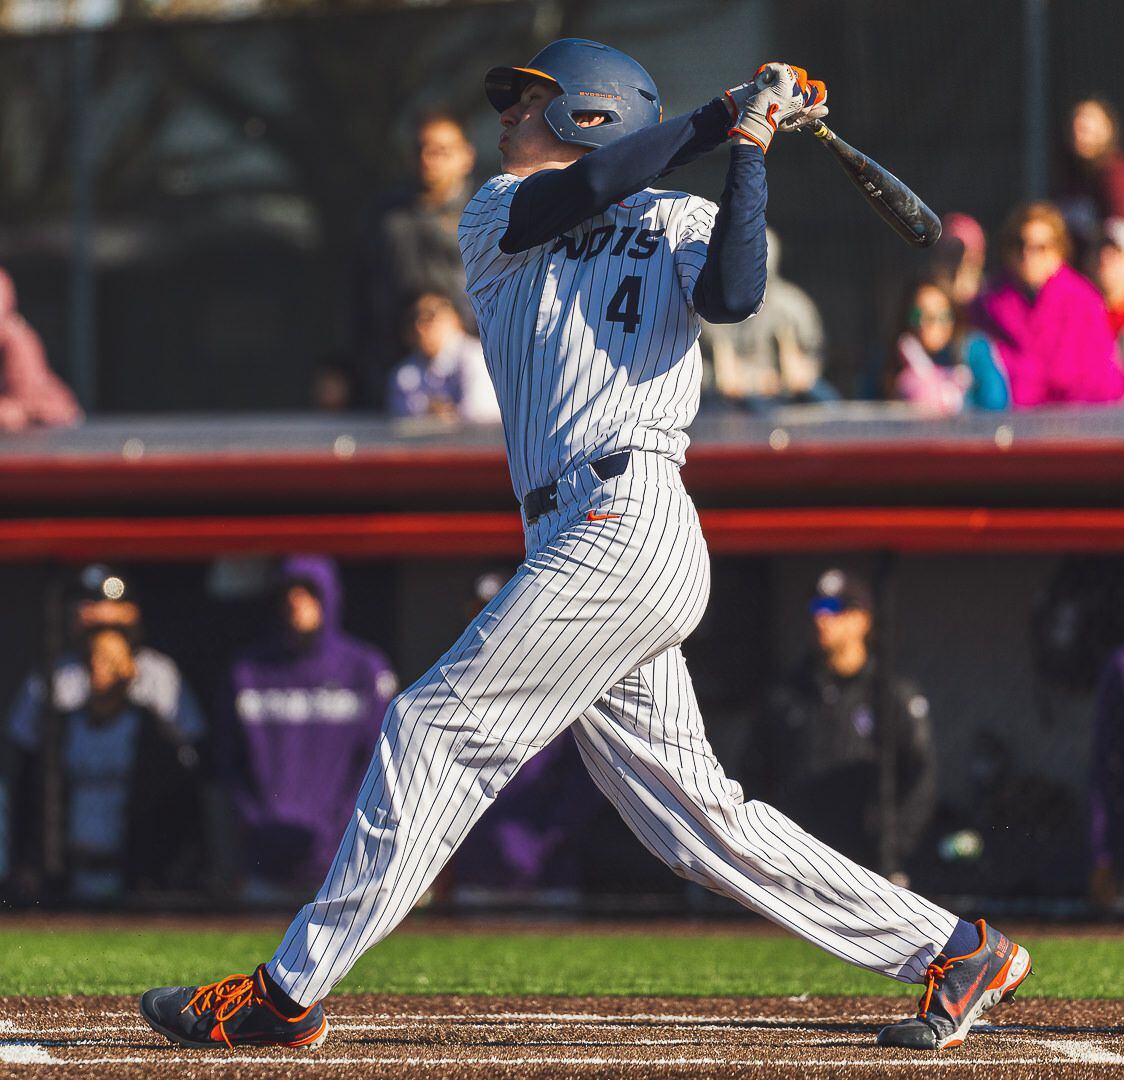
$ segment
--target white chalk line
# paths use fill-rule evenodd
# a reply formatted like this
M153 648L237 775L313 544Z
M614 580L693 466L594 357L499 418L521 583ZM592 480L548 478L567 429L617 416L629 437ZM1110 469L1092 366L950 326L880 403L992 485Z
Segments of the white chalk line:
M334 1030L354 1033L391 1031L406 1023L454 1023L467 1027L510 1027L523 1023L553 1029L585 1025L610 1027L626 1025L681 1027L695 1026L714 1031L731 1031L782 1026L885 1021L884 1015L852 1014L845 1016L768 1016L716 1017L704 1014L504 1012L500 1013L374 1013L369 1018L338 1016L331 1019ZM772 1057L682 1057L640 1061L630 1058L592 1056L478 1057L362 1057L328 1058L305 1052L299 1056L265 1057L235 1054L172 1056L160 1060L198 1066L241 1064L313 1064L324 1067L450 1066L485 1067L502 1065L643 1066L678 1065L688 1066L801 1067L879 1067L882 1063L868 1058L780 1059ZM53 1042L42 1037L47 1034L84 1033L88 1038L60 1044L66 1047L103 1046L106 1040L88 1037L90 1027L70 1026L31 1030L20 1028L12 1020L0 1019L0 1033L32 1037L0 1046L0 1063L62 1065L81 1067L153 1063L152 1057L58 1058L49 1053ZM1045 1056L1029 1058L909 1058L910 1065L939 1068L957 1065L1039 1065L1051 1063L1124 1064L1124 1056L1088 1039L1032 1039L1018 1038L1020 1044L1042 1048ZM1042 1031L1025 1025L979 1024L975 1034L1013 1035ZM680 1046L693 1044L685 1039L629 1039L629 1046ZM135 1030L147 1032L134 1011L116 1011L99 1015L136 1020ZM807 1039L809 1048L824 1046L823 1039ZM883 1063L888 1068L902 1064L902 1058ZM590 1050L605 1044L590 1041Z
M7 1064L62 1064L63 1062L54 1059L47 1050L40 1045L31 1043L23 1044L0 1045L0 1062Z
M1040 1040L1041 1044L1046 1046L1060 1054L1062 1058L1089 1064L1124 1064L1124 1055L1106 1049L1100 1044L1087 1040Z
M806 1015L778 1016L774 1014L720 1017L704 1014L666 1014L650 1013L616 1014L536 1012L474 1013L372 1013L362 1017L335 1013L328 1010L332 1027L381 1021L391 1026L395 1023L444 1022L477 1023L481 1024L507 1022L616 1024L691 1025L707 1026L763 1024L889 1022L890 1018L883 1014L849 1014L845 1016L810 1016ZM131 1011L112 1011L98 1014L106 1018L138 1018L138 1013Z
M934 1068L977 1066L1041 1065L1051 1063L1043 1058L940 1058L921 1057L880 1062L869 1058L847 1059L802 1057L793 1059L713 1057L672 1057L649 1060L606 1056L458 1057L361 1057L325 1058L306 1053L302 1056L257 1056L204 1052L192 1057L176 1055L165 1057L111 1057L65 1060L52 1057L44 1051L45 1058L22 1059L17 1063L65 1066L71 1069L135 1065L148 1066L189 1064L198 1070L209 1066L229 1069L231 1065L264 1066L300 1064L306 1066L347 1068L368 1067L425 1067L570 1066L630 1068L721 1066L769 1069L822 1067L827 1068L873 1068L900 1069L904 1065ZM0 1055L0 1061L18 1062Z

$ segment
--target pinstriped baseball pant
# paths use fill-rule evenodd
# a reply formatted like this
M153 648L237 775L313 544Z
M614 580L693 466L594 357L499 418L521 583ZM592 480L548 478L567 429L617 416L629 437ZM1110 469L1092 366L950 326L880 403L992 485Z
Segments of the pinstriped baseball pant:
M558 508L527 528L527 560L436 665L393 701L336 858L318 895L298 913L267 969L291 998L306 1005L328 994L363 952L389 934L429 886L473 825L520 766L567 727L572 727L580 751L596 783L647 847L680 875L740 902L844 960L904 981L919 981L958 923L955 916L842 857L763 802L744 801L739 785L726 777L710 749L679 645L702 617L709 591L709 560L696 515L673 463L652 454L633 453L627 473L603 483L587 465L558 482Z

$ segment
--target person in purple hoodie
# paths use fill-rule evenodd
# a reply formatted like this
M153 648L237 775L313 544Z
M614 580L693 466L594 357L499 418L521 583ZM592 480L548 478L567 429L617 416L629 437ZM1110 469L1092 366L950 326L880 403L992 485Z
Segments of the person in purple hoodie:
M243 866L247 899L270 897L272 888L284 891L318 884L331 862L380 731L385 709L397 690L397 679L386 656L377 648L345 634L341 628L342 593L334 562L316 555L284 559L278 574L278 627L233 662L231 673L232 732L236 745L230 760L230 790L242 827Z

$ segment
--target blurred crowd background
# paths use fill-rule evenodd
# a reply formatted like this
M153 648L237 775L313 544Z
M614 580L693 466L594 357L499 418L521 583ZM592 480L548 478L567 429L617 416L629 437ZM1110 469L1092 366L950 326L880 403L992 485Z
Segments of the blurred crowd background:
M1124 169L1119 115L1124 79L1103 1L1004 0L907 5L885 0L699 0L414 3L314 0L0 0L0 432L0 454L41 433L135 414L284 412L391 417L407 443L414 424L499 432L497 408L465 296L455 230L463 204L498 166L496 118L480 91L489 64L522 61L558 35L603 39L634 54L653 72L671 114L700 105L777 54L826 79L838 132L905 178L944 218L944 236L928 253L911 252L873 217L811 138L785 138L769 156L770 281L762 312L747 324L704 328L704 414L737 417L802 406L812 417L851 419L854 400L917 419L1062 406L1119 408L1124 398ZM0 568L9 601L0 633L4 785L0 786L0 886L10 903L289 905L318 884L362 777L388 700L498 588L513 567L462 559L440 569L309 555L291 559ZM921 557L895 564L895 657L879 633L886 559L718 558L712 609L688 651L717 751L732 775L852 856L939 895L970 895L1062 913L1119 910L1124 775L1124 557ZM427 900L438 905L614 905L721 910L723 903L673 880L640 849L591 785L567 736L516 777ZM717 199L725 166L721 152L678 173L673 183Z

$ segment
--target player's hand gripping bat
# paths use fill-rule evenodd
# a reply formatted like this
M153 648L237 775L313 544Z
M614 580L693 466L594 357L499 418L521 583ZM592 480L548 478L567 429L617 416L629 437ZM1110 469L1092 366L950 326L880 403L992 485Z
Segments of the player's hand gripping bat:
M816 120L801 128L815 136L820 142L831 150L851 181L872 207L900 236L913 246L923 248L931 246L941 236L941 223L939 217L905 184L890 172L839 137L821 121Z

